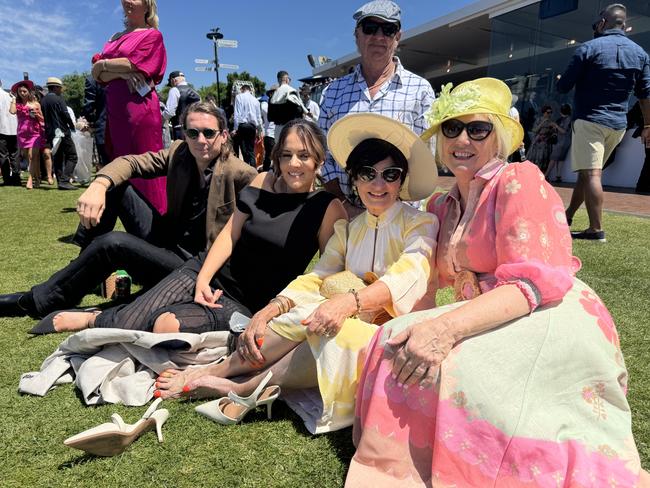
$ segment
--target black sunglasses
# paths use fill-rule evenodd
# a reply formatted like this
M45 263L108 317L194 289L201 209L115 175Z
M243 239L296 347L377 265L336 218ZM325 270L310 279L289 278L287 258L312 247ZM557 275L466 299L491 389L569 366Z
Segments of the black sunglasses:
M384 36L389 37L394 37L399 31L399 25L392 23L380 23L373 21L361 21L361 28L363 33L370 36L376 34L380 27Z
M368 166L363 166L359 168L357 174L357 178L365 182L369 182L374 180L377 176L377 175L381 175L383 180L388 183L392 183L400 179L403 169L399 167L388 167L381 171L376 170L374 167Z
M199 129L193 128L189 128L184 131L186 136L190 139L195 140L199 138L199 134L203 134L205 138L209 140L213 138L221 132L220 130L210 129L212 128Z
M451 119L441 123L441 129L444 136L448 138L458 138L463 131L466 130L468 137L473 140L478 141L483 140L489 136L493 129L493 124L485 121L472 121L466 124L457 119Z

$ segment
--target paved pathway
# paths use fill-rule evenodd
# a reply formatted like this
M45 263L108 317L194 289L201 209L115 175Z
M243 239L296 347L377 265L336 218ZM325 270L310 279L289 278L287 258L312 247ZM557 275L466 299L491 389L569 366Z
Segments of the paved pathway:
M609 189L605 188L604 207L605 211L629 214L646 218L650 218L650 195L640 195L633 193L629 193L624 189L613 188ZM571 184L559 184L562 186L553 185L567 206L569 203L573 187ZM442 188L447 189L453 185L455 177L440 177L438 185Z

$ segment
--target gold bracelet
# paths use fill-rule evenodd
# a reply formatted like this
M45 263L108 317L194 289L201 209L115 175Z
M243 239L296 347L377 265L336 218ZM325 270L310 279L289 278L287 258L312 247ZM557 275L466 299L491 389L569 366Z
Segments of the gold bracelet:
M646 124L642 127L645 129L646 128L650 128L650 124Z
M269 302L269 304L272 304L278 307L279 313L279 315L282 315L284 313L283 310L283 306L282 302L278 299L274 297Z
M358 318L361 312L361 306L360 299L358 293L354 288L348 290L348 292L353 294L356 304L356 312L350 317L354 318Z
M287 297L280 296L276 296L269 301L269 304L275 304L278 308L281 315L285 314L291 309L291 305Z

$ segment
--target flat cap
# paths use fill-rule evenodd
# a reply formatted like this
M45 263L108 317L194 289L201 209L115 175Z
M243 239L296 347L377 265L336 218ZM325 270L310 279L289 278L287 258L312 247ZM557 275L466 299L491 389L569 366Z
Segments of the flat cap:
M353 17L357 24L367 17L375 17L391 23L401 23L401 11L399 6L393 2L388 0L374 0L363 5L354 13Z

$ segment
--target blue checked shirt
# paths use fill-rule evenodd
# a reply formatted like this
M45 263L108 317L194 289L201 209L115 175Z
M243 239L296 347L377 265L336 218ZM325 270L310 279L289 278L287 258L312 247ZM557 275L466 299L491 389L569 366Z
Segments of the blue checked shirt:
M350 113L367 112L381 114L402 122L419 135L429 128L424 116L431 106L435 97L432 87L427 80L404 69L399 59L395 56L396 70L391 79L386 81L374 98L370 99L369 90L359 64L355 67L353 72L332 82L323 93L321 101L321 111L318 123L325 133L339 119ZM342 191L352 201L351 187L346 173L335 161L328 152L325 163L321 169L321 175L326 182L337 178Z
M574 106L574 120L582 119L617 130L626 128L629 102L632 92L639 99L650 99L650 59L647 53L638 45L626 37L624 31L619 29L610 29L604 31L601 35L577 48L565 72L557 83L557 90L562 93L568 93L575 85Z

